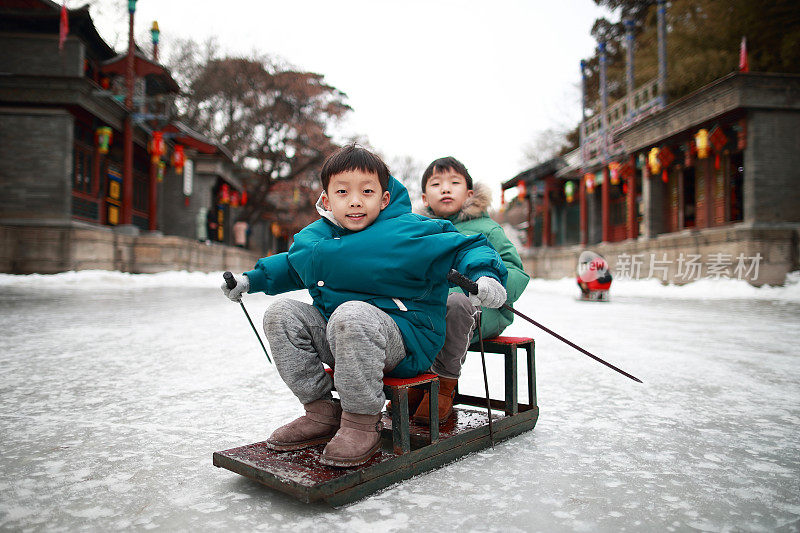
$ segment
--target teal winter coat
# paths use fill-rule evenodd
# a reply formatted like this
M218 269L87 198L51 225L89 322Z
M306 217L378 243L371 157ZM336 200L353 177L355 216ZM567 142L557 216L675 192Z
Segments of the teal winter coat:
M432 219L412 213L407 189L398 181L391 177L389 182L390 202L370 226L356 233L341 227L326 214L297 233L288 252L260 259L253 270L246 272L250 285L249 293L262 292L274 294L306 288L312 297L314 306L328 319L336 308L344 302L354 300L367 302L388 313L397 324L403 337L407 355L389 375L396 377L412 377L428 369L444 343L446 302L449 287L446 276L452 267L474 280L481 276L490 276L505 284L507 272L501 258L482 235L464 236L449 221Z
M460 211L447 219L453 223L458 230L466 235L484 235L500 255L508 271L506 286L508 305L513 306L513 302L517 301L528 284L530 277L524 270L519 254L506 235L502 227L488 216L487 211L491 203L491 193L485 185L475 183L473 196L466 200ZM481 332L484 338L497 337L513 320L514 316L511 311L504 309L493 309L483 308L481 315ZM430 217L437 217L432 211L426 208L422 213ZM473 341L478 340L476 331Z

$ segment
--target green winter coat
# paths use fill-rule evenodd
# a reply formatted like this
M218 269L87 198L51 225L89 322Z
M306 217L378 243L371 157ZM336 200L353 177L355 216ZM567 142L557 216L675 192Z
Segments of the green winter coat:
M513 302L518 300L530 280L530 276L524 271L520 256L500 225L490 218L487 211L491 203L491 191L484 185L475 183L473 196L466 201L459 213L447 218L462 233L469 236L483 234L500 255L508 271L506 286L508 298L507 303L513 307ZM514 315L510 310L482 308L482 323L481 332L484 338L489 338L499 335L513 320ZM425 208L422 214L434 218L439 218L429 208ZM477 340L477 332L473 339Z
M386 312L398 324L408 355L388 374L394 377L412 377L428 369L444 344L447 294L450 286L445 277L453 267L473 280L489 275L503 284L506 280L506 268L501 258L482 235L467 236L461 233L448 221L431 219L411 212L411 204L406 188L392 177L387 188L391 195L389 204L369 227L357 232L340 227L327 212L321 213L324 218L311 223L294 236L294 242L288 252L260 259L253 270L246 272L250 285L249 293L264 292L272 295L299 289L307 289L316 306L327 320L338 306L347 301L355 300L367 302Z

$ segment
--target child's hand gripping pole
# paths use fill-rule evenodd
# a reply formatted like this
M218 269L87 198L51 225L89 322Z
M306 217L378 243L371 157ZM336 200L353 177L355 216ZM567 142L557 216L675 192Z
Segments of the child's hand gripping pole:
M272 363L272 361L269 355L265 346L241 300L240 298L238 301L245 315L260 343L269 362ZM229 290L236 288L237 283L233 275L230 271L225 271L223 275L224 280Z
M637 382L642 383L641 380L600 358L591 353L541 324L523 314L504 303L501 307L508 310L572 347L584 354L625 376ZM476 292L478 287L476 283L470 280L455 270L451 270L447 277L448 281L471 293Z

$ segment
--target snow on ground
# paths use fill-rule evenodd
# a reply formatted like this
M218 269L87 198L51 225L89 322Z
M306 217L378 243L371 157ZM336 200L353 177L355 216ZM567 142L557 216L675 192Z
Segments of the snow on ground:
M701 282L677 288L635 281L613 283L611 304L579 302L573 280L531 282L517 308L645 381L636 384L518 320L505 333L535 336L540 419L534 430L344 508L305 505L211 464L211 452L261 440L301 410L263 354L239 306L227 301L220 292L221 274L175 273L136 275L107 272L81 272L46 276L0 276L0 447L0 529L58 531L135 529L265 531L463 530L468 531L798 531L800 527L800 364L796 345L800 332L800 275L791 276L784 287L753 288L737 281ZM483 394L479 357L468 360L461 383L468 393ZM272 298L249 294L244 302L257 323ZM502 394L502 368L490 362L490 385L496 397Z

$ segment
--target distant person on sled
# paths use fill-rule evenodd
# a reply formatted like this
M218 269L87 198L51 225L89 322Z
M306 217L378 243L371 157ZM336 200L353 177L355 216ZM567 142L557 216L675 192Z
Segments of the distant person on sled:
M577 283L581 291L581 300L590 301L609 301L609 290L611 285L612 279L606 260L598 254L587 250L581 253L577 267Z
M264 328L280 376L305 407L305 415L275 430L266 442L271 449L283 451L296 450L327 442L320 461L329 466L355 466L367 462L380 448L381 410L386 400L382 388L383 374L410 378L429 369L445 342L445 315L449 284L445 278L451 269L457 269L479 285L475 304L495 309L505 303L507 271L500 256L482 235L464 236L449 221L431 219L412 213L408 193L401 183L390 176L388 168L379 157L355 145L347 145L325 160L321 173L323 192L316 206L322 217L297 233L289 252L259 259L254 270L235 277L237 284L232 290L222 285L227 297L237 302L243 293L265 292L272 295L305 288L313 299L313 305L289 299L279 300L269 307L264 318ZM333 379L324 371L323 362L334 369ZM331 393L334 383L342 402L333 399Z
M520 256L500 225L489 217L487 212L491 202L491 193L488 187L479 183L473 184L473 180L464 164L452 157L445 157L433 161L424 172L422 178L422 198L425 209L420 213L430 217L448 220L454 224L457 230L466 235L484 235L500 255L508 271L506 287L509 306L519 298L530 280L529 275L524 271ZM478 338L476 329L479 313L483 338L497 337L513 320L514 314L508 309L482 309L473 305L461 290L453 288L448 297L447 304L445 344L433 364L431 371L439 376L440 386L438 400L440 424L444 424L451 415L454 394L469 345ZM428 393L412 387L409 391L409 407L416 421L423 424L430 424L429 399Z

